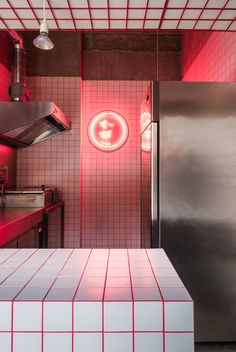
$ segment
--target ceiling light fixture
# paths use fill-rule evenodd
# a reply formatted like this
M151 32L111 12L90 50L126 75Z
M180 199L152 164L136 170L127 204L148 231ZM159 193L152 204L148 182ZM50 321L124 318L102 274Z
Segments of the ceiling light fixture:
M43 0L43 21L40 26L40 35L37 36L33 41L34 46L40 49L45 50L49 50L53 49L54 45L52 41L49 36L49 30L48 25L46 21L46 9L45 11L46 4L46 0Z

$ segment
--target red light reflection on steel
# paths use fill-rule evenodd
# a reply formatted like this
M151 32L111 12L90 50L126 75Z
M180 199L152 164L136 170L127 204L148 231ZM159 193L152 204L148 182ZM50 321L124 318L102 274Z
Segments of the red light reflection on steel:
M140 126L141 132L143 131L142 135L141 136L141 149L144 151L149 152L151 149L151 123L150 125L151 119L151 115L149 112L145 112L141 114L140 121Z
M88 126L88 136L91 143L97 148L104 151L113 151L119 149L126 141L128 137L128 126L126 120L119 114L115 112L111 111L102 111L95 115L91 120Z

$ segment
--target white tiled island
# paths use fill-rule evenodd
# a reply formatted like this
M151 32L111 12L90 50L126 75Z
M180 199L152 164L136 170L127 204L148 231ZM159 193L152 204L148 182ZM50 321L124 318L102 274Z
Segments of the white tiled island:
M1 249L0 254L0 352L168 352L190 352L194 351L193 342L193 302L164 251L160 249L56 249Z

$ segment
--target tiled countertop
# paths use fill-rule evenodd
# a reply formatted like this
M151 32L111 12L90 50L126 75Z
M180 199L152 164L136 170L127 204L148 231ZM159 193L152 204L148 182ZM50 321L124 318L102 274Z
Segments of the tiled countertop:
M183 284L163 250L159 249L93 249L23 249L19 250L4 249L0 251L0 346L5 346L4 352L120 352L193 352L193 303Z
M43 216L44 208L6 208L0 210L0 246L2 246L13 239L22 234L31 228L35 226L43 220Z

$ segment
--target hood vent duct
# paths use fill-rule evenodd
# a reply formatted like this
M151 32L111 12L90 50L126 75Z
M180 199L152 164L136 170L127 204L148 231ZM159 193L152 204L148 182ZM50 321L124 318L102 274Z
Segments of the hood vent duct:
M15 52L12 83L9 88L10 102L0 102L0 143L18 147L26 147L45 140L66 131L70 130L71 126L70 120L65 115L53 102L34 102L29 102L29 92L26 86L26 52L22 40L16 32L10 30L9 33L14 44Z
M13 101L19 101L24 102L28 100L29 98L29 91L26 86L26 50L24 47L23 41L21 37L14 31L13 30L9 30L9 34L13 43L14 47L14 60L12 76L13 76L12 83L10 87L9 88L9 92L10 100Z

